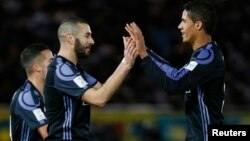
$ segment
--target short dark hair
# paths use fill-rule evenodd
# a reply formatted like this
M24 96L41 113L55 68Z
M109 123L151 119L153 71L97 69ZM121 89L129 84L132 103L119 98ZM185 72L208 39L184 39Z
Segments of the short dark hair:
M58 37L61 38L59 37L64 36L65 33L69 34L68 33L76 34L78 31L78 24L82 24L83 23L88 24L87 20L84 19L76 16L72 17L71 17L63 20L60 25L58 29Z
M190 1L184 5L184 10L186 10L187 11L189 16L192 20L193 22L202 21L204 25L204 29L207 33L211 35L214 32L217 20L217 18L214 6L211 2L203 0L192 0L194 1Z
M22 52L20 56L20 59L22 67L24 68L27 74L30 74L31 73L31 69L35 59L39 56L42 51L49 49L50 48L46 45L41 43L33 43L35 44L28 45Z

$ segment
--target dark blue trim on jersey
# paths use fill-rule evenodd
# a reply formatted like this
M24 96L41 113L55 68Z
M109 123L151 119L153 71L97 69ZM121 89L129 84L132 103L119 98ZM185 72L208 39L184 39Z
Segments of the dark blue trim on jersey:
M188 70L183 68L179 69L179 70L170 66L168 62L156 54L152 51L148 51L150 57L155 64L170 78L174 80L178 80L182 78L187 72L188 74Z
M29 128L27 123L24 121L22 123L22 128L21 137L21 141L28 141L29 137L30 128Z
M164 59L154 52L153 50L147 49L147 52L151 58L153 58L158 61L162 63L166 63L169 64L169 62Z
M70 97L68 96L63 95L65 96L63 96L64 102L64 108L66 109L65 113L64 117L65 115L65 119L63 125L63 140L72 140L71 126L73 125L71 125L72 121L72 101Z
M204 138L204 141L208 141L208 126L210 123L209 113L207 107L204 102L204 91L202 91L200 87L196 88L199 90L197 90L198 94L198 99L200 110L202 122L201 121L203 130L204 136L203 134Z

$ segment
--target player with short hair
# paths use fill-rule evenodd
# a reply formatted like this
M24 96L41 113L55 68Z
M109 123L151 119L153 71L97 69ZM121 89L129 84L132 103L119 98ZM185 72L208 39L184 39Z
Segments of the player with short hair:
M42 141L48 136L47 127L48 122L45 116L44 111L44 103L43 99L44 87L44 82L47 71L47 66L52 60L53 56L51 51L47 45L41 44L31 44L24 49L21 54L21 64L25 70L27 75L27 79L23 85L16 91L12 99L10 106L10 137L12 141Z
M102 108L120 86L134 64L137 53L134 42L129 38L123 38L125 48L123 61L122 61L112 75L108 78L104 84L99 83L95 78L85 71L83 67L78 62L79 59L89 56L91 49L94 44L90 27L87 21L78 17L75 17L64 20L59 27L58 32L58 36L60 43L60 49L53 62L49 67L45 85L45 100L46 114L49 122L48 131L50 136L46 139L53 141L57 140L72 141L87 141L91 140L90 133L90 105L94 105Z
M223 117L222 110L224 103L224 84L225 66L222 52L217 45L212 39L212 35L216 22L216 15L213 6L209 3L205 1L189 1L184 7L181 22L178 27L182 34L182 38L183 42L188 43L192 46L193 52L188 62L181 68L174 67L167 61L160 57L150 49L146 47L143 35L140 29L135 23L127 24L125 28L130 34L135 41L139 56L142 58L142 67L149 77L166 91L170 94L175 94L181 92L185 93L185 112L187 123L187 132L186 141L208 141L208 125L215 124L219 125L223 124Z

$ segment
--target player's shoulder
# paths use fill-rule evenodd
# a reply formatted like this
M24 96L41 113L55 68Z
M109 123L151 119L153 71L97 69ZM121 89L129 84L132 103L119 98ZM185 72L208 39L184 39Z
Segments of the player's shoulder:
M194 59L197 63L202 64L208 64L212 62L214 60L215 56L215 51L214 53L215 45L213 43L209 43L203 46L193 53L193 61Z
M56 60L57 64L56 62L56 74L58 78L62 80L67 81L74 79L76 77L76 73L77 73L76 67L73 63L62 57L57 57Z
M40 106L41 102L39 99L39 95L40 95L38 91L34 88L34 86L28 83L26 83L16 94L16 101L20 107L26 110L32 110L37 107Z

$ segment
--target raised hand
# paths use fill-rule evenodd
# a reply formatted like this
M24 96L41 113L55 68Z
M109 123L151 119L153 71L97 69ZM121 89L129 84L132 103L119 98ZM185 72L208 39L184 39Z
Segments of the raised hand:
M125 28L128 33L130 34L131 38L135 41L136 47L138 51L138 53L142 59L143 58L146 57L148 55L146 49L147 49L145 43L144 37L141 30L136 24L137 23L131 22L133 23L126 24Z
M133 39L129 37L123 37L124 49L124 57L122 61L124 63L128 65L130 66L128 67L133 67L133 66L135 62L135 60L138 55L137 48L135 47L135 43Z

